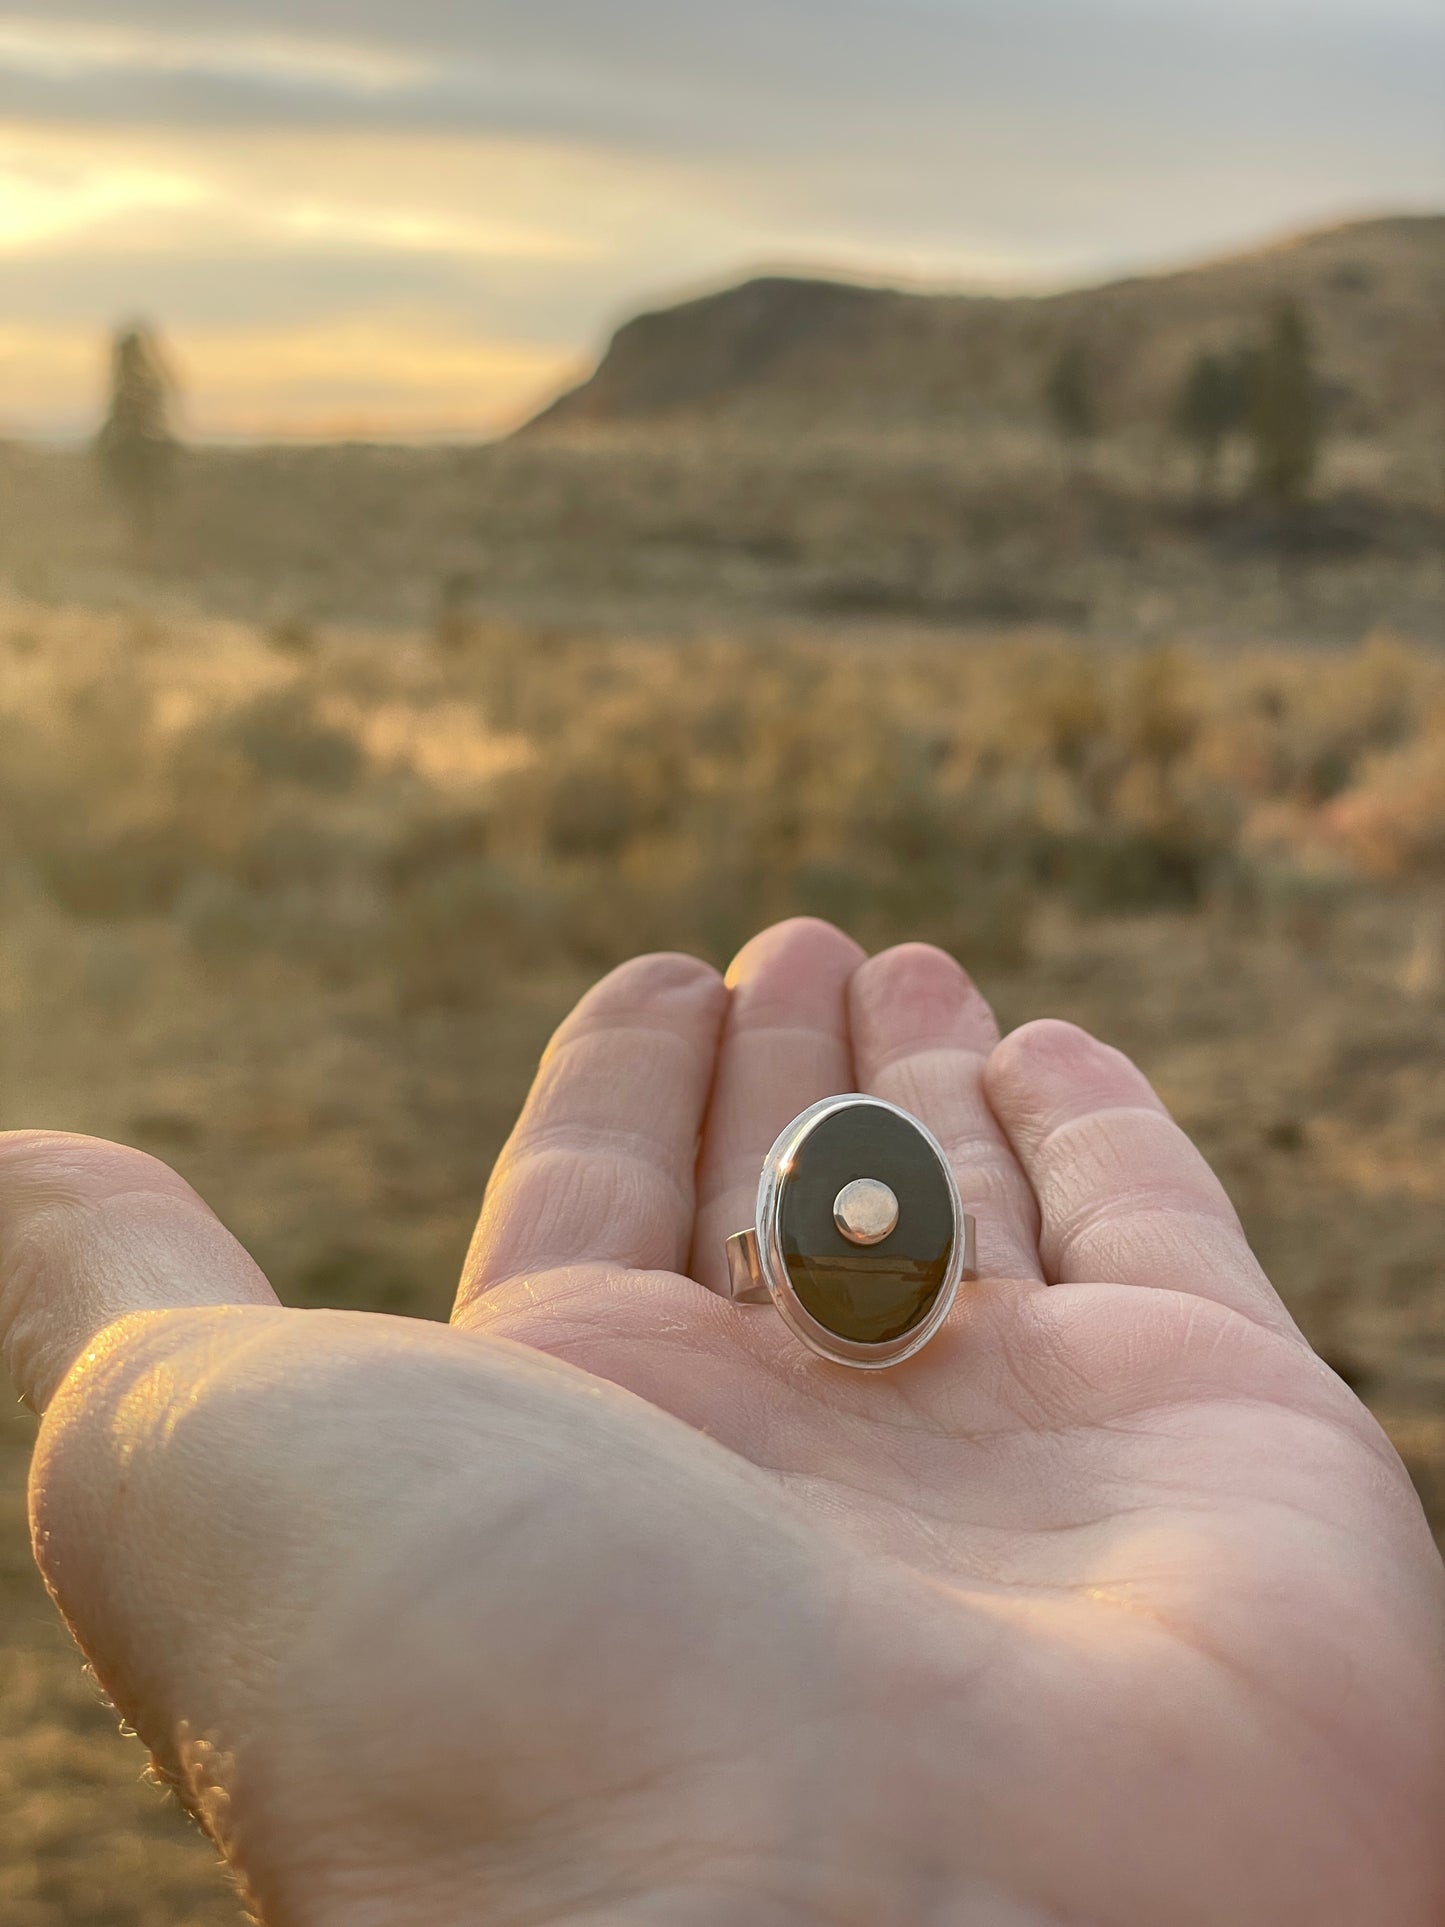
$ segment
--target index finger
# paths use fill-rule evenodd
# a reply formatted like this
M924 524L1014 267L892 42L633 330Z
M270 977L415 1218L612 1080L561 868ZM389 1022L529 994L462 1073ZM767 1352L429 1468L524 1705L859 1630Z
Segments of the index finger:
M659 953L620 965L589 992L552 1038L518 1122L492 1174L458 1296L453 1320L467 1325L478 1316L483 1295L517 1277L584 1263L602 1262L631 1269L677 1271L686 1263L694 1216L694 1163L728 996L721 977L701 960Z

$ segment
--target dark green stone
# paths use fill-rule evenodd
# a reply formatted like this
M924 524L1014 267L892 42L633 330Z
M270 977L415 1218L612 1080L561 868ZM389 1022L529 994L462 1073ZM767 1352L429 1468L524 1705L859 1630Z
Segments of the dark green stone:
M908 1119L876 1105L853 1105L824 1117L809 1133L780 1189L779 1245L794 1292L811 1317L835 1336L862 1343L881 1343L907 1335L927 1319L945 1282L954 1235L953 1205L947 1179L929 1142ZM885 1241L866 1249L853 1245L835 1228L833 1204L843 1185L863 1177L879 1179L892 1189L901 1206L898 1225Z

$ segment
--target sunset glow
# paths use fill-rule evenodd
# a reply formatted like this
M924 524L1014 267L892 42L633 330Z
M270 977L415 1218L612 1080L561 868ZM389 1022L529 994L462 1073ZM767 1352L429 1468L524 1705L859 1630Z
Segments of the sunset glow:
M1445 26L1413 0L1343 0L1306 12L1283 0L1250 10L1171 0L1144 17L1122 0L1032 0L1038 21L1000 5L837 0L827 34L803 0L743 0L729 21L625 0L602 22L578 0L502 1L474 22L437 0L398 10L281 0L61 0L46 13L0 11L0 433L76 434L92 425L108 329L138 314L162 328L186 373L193 433L489 433L507 425L583 365L613 323L638 307L769 266L926 279L963 286L1039 287L1191 258L1360 211L1445 201L1445 143L1434 108ZM774 56L765 72L747 52L763 33Z

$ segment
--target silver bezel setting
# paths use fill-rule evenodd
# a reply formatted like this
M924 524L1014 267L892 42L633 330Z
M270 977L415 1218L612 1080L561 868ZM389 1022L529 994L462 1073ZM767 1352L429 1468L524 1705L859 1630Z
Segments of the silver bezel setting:
M938 1140L916 1116L898 1106L865 1094L846 1094L819 1101L799 1114L776 1140L762 1166L757 1193L755 1223L759 1266L777 1311L793 1335L816 1354L841 1365L864 1370L886 1369L918 1353L936 1334L952 1311L961 1282L974 1273L973 1222L965 1213L951 1166ZM933 1150L946 1179L953 1215L953 1237L948 1269L934 1306L919 1326L895 1339L872 1344L843 1338L818 1323L805 1308L793 1288L781 1253L780 1234L782 1190L794 1159L813 1129L825 1118L841 1110L865 1105L894 1113L914 1127Z

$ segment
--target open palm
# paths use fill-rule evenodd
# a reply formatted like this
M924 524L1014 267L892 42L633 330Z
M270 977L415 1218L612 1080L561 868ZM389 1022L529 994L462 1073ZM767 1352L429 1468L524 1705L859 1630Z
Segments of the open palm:
M392 1318L282 1311L251 1264L177 1178L134 1154L77 1140L15 1137L0 1164L0 1303L12 1365L45 1417L33 1483L37 1555L99 1676L238 1871L267 1923L819 1927L1437 1927L1445 1911L1445 1579L1399 1461L1360 1404L1308 1349L1256 1265L1221 1189L1132 1065L1067 1025L1032 1025L1000 1044L978 993L941 953L912 946L869 960L827 926L795 922L753 941L724 983L691 959L645 958L610 976L563 1025L490 1187L450 1331ZM773 1314L718 1299L726 1234L750 1224L759 1164L782 1124L816 1098L856 1088L921 1116L945 1146L978 1225L982 1276L925 1352L886 1374L851 1373L803 1351Z

